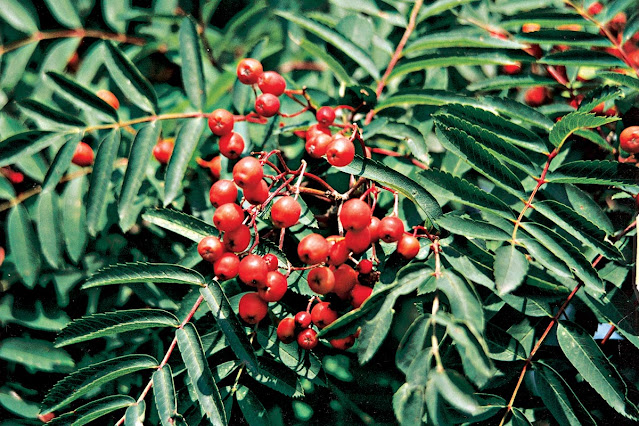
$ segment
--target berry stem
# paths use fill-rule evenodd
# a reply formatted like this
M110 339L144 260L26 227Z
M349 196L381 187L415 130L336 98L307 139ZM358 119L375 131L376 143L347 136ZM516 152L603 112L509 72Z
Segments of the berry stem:
M300 188L304 175L307 166L307 162L304 160L302 160L301 171L300 169L299 177L295 186L294 197L295 200L297 200L299 196L300 192Z

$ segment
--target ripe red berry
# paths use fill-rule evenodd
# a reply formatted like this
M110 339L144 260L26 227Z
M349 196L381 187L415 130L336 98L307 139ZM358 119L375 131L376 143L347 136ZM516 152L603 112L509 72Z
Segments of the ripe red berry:
M299 346L303 349L310 350L317 346L319 340L317 336L317 332L313 329L307 328L298 334L297 341Z
M174 143L169 140L159 140L156 144L153 149L153 154L156 160L161 164L167 164L170 158L174 147Z
M348 139L342 137L338 137L331 142L327 147L326 156L328 162L335 167L342 167L348 165L353 161L355 154L355 148L352 142Z
M244 219L244 213L241 207L234 203L227 203L218 207L215 211L213 219L214 224L217 228L219 230L224 232L231 231L238 228L242 223Z
M267 71L262 73L258 80L258 86L263 93L267 93L271 94L275 96L281 96L285 91L286 87L286 83L283 77L278 73L274 71Z
M345 242L347 247L352 251L357 254L365 252L369 248L371 243L370 238L370 232L367 227L363 229L358 231L352 230L346 232L345 237Z
M420 245L418 239L410 235L404 234L398 242L397 247L397 252L406 259L410 260L415 257L418 253L420 249Z
M258 60L250 58L245 58L239 62L238 66L236 71L238 79L242 84L251 85L257 83L263 71L262 64Z
M264 261L266 262L268 271L277 271L279 262L277 256L273 255L275 254L268 253L263 256Z
M223 136L229 134L233 130L234 124L234 118L232 113L224 109L215 109L209 116L208 125L212 133L218 136Z
M349 265L344 264L341 265L333 271L335 278L335 284L332 290L341 297L344 297L358 282L358 273Z
M262 179L257 185L247 186L243 187L243 196L250 204L254 205L258 205L263 203L267 200L269 195L269 191L268 184Z
M599 14L602 10L603 9L603 5L599 2L598 1L593 3L588 7L588 13L591 15L595 15Z
M263 169L261 163L256 158L248 156L243 158L234 165L232 174L234 182L240 187L251 186L259 184L263 177Z
M271 302L279 301L283 297L287 290L287 280L285 276L279 272L275 271L271 271L266 273L266 278L264 283L258 286L258 294L264 301Z
M354 345L355 341L355 337L354 335L350 335L343 338L330 340L329 342L333 348L340 350L346 350L350 348Z
M547 102L549 98L549 93L546 87L542 86L537 86L529 89L525 92L524 96L524 100L529 106L536 107L540 106Z
M624 129L621 133L619 138L620 142L620 147L625 151L631 154L639 153L639 126L631 126Z
M301 212L301 207L298 201L293 196L284 196L276 200L271 207L271 220L274 226L278 228L287 228L293 226L298 222Z
M250 229L247 225L240 225L239 227L231 231L225 232L223 238L223 243L226 250L232 252L241 252L247 249L249 245L251 240L251 236Z
M304 329L309 327L312 321L310 313L305 311L299 311L295 316L295 322L300 328Z
M379 225L381 221L376 217L373 216L371 219L371 222L368 228L370 232L371 244L376 243L380 238Z
M235 132L231 132L222 136L219 141L219 149L221 154L226 157L230 159L236 159L240 157L245 148L245 144L242 136Z
M277 328L277 336L280 341L284 343L292 343L295 339L295 330L296 324L294 318L290 317L281 320Z
M329 302L320 302L314 306L311 312L312 321L317 327L321 329L327 326L333 322L338 318L338 313L331 308Z
M249 324L255 324L261 321L268 313L268 307L267 303L259 297L258 293L254 292L245 294L239 301L239 315L243 320Z
M372 288L360 284L356 284L350 292L352 300L351 301L351 305L356 309L360 307L364 302L371 294L373 290Z
M338 236L331 236L326 239L329 244L328 264L334 266L338 266L344 263L348 260L349 250L346 245L344 237Z
M308 274L307 280L309 288L316 293L321 294L326 294L332 291L334 287L335 283L335 277L332 271L327 267L319 267L311 270Z
M212 263L216 261L224 252L224 248L222 244L218 238L214 236L207 236L200 241L198 245L198 252L203 259L207 261Z
M218 280L223 281L228 280L233 278L238 275L240 261L237 255L233 253L226 252L217 259L214 264L214 272L218 279Z
M339 214L339 218L345 230L362 230L370 225L372 217L372 212L367 203L357 198L354 198L347 201L343 204Z
M96 93L97 96L116 110L119 109L120 104L118 98L110 91L102 89L103 90L98 90Z
M404 232L404 225L401 219L395 216L388 216L381 219L379 226L379 235L382 240L387 243L392 243L398 241L402 236Z
M323 106L317 110L316 114L316 118L319 124L323 126L330 126L334 121L336 116L335 112L333 108L327 106Z
M505 73L503 74L512 75L517 74L521 72L522 71L522 67L521 63L517 62L518 63L503 65L501 70Z
M325 134L329 136L333 135L332 134L330 128L326 126L324 126L318 123L319 124L314 124L310 126L306 132L305 139L308 140L312 137L317 135L320 134Z
M373 264L370 260L366 259L361 259L357 266L358 271L362 274L369 274L372 272L373 268Z
M297 249L298 255L301 261L309 265L321 263L326 261L328 255L329 247L328 243L325 238L318 234L313 233L306 236L299 243Z
M269 93L264 93L257 97L255 104L255 110L260 116L267 117L271 117L277 114L280 108L280 102L277 96Z
M224 204L231 203L235 203L237 200L238 191L233 181L229 180L219 180L212 185L209 192L209 196L211 204L216 208Z
M265 281L268 270L266 263L262 257L254 254L249 254L242 259L239 266L239 278L244 283L251 286L255 286L263 284Z
M92 164L94 159L94 153L92 149L88 144L84 142L80 142L77 146L71 161L76 165L84 167L88 166Z
M322 133L318 133L307 139L305 145L305 150L311 157L316 158L320 158L326 154L327 149L329 145L332 141L332 137L326 134Z

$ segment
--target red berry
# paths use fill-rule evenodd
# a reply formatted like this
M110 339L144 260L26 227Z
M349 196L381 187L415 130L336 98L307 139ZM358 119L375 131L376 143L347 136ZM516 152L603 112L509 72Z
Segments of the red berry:
M278 269L279 262L277 256L273 255L275 254L268 253L263 256L263 258L266 262L268 271L277 271Z
M264 283L258 286L258 294L264 301L271 302L279 301L283 297L287 290L287 280L285 276L279 272L275 271L271 271L266 273L266 278Z
M274 226L278 228L287 228L293 226L298 222L301 212L301 207L298 201L294 197L288 196L284 196L274 202L271 208L271 220Z
M410 260L415 257L418 253L420 249L420 245L418 239L410 235L404 234L398 242L397 247L397 252L406 259Z
M368 228L370 232L371 242L371 244L376 243L380 238L379 225L381 221L376 217L373 216L371 219L371 222Z
M373 264L370 260L366 259L362 259L357 266L358 271L363 274L369 274L372 272L373 268Z
M222 159L223 158L218 155L216 155L211 161L209 167L210 172L211 170L211 177L212 175L215 179L219 179L222 174Z
M297 248L298 255L301 261L309 265L321 263L326 261L328 255L329 247L328 243L325 238L318 234L313 233L308 235L301 240Z
M321 294L326 294L332 291L334 287L335 283L335 277L332 271L327 267L318 267L320 268L315 268L309 271L307 279L308 283L310 289L316 293Z
M333 271L335 278L335 284L332 291L342 297L346 295L358 282L358 275L356 271L349 265L343 264Z
M240 187L243 188L246 186L253 186L259 184L263 177L263 169L261 163L256 158L248 156L243 158L234 165L232 174L234 182Z
M266 263L262 257L254 254L249 254L241 260L239 267L239 278L244 283L251 286L256 286L265 282L268 271Z
M244 219L244 213L241 207L234 203L226 203L217 208L215 211L213 219L214 224L219 230L224 232L231 231L238 228L242 223Z
M212 263L216 261L224 252L224 248L222 244L218 238L214 236L207 236L200 241L198 245L198 252L203 259L207 261Z
M317 333L315 330L308 328L299 333L297 339L298 345L303 349L310 350L317 346L319 340L317 337Z
M329 342L333 348L340 350L346 350L350 348L354 345L355 341L355 337L354 335L350 335L348 336L343 338L330 340Z
M245 148L245 144L242 136L235 132L231 132L222 136L219 141L219 149L221 154L226 157L230 159L236 159L240 157Z
M325 134L329 136L333 135L332 134L330 128L326 126L323 126L318 123L319 124L314 124L310 126L309 127L307 131L305 136L306 140L309 140L310 138L319 134Z
M246 322L250 324L255 324L261 321L268 313L268 306L266 302L259 297L257 292L244 294L239 302L239 316Z
M261 63L257 60L250 58L245 58L239 62L238 66L236 71L238 79L242 84L250 85L254 84L258 82L259 78L263 72L263 68Z
M167 164L171 156L174 146L173 142L169 140L159 140L153 149L153 154L156 160L161 164Z
M84 142L80 142L77 147L72 158L72 162L77 165L83 167L89 166L93 163L94 157L94 153L92 149L88 144Z
M588 12L590 15L594 15L598 14L602 11L603 7L603 5L602 4L598 2L593 2L588 8Z
M372 217L372 212L367 203L359 199L355 198L347 201L343 204L339 214L339 218L345 230L361 230L368 227L370 225Z
M234 123L234 118L232 113L224 109L217 109L211 113L208 120L208 124L210 129L212 133L218 136L223 136L228 134L233 131Z
M305 146L306 151L311 157L315 158L319 158L326 154L327 149L329 145L332 141L332 137L323 133L318 133L307 139Z
M518 63L504 65L502 66L502 70L505 74L512 75L520 73L522 71L522 67L521 63L517 62Z
M639 153L639 126L631 126L624 129L621 133L619 138L620 142L620 147L625 151L631 154Z
M328 264L334 266L338 266L344 263L348 260L349 250L346 245L344 237L338 236L332 236L327 238L329 245Z
M309 327L312 321L310 313L305 311L299 311L295 316L295 322L300 328L304 329Z
M119 109L120 104L118 99L111 91L105 90L98 90L96 93L97 96L116 110Z
M277 336L280 341L284 343L292 343L295 339L295 330L296 324L294 318L290 317L281 320L277 328Z
M547 102L549 98L549 94L547 88L543 86L537 86L529 89L525 92L524 96L524 100L529 106L536 107L540 106Z
M262 73L258 80L258 86L263 93L267 93L271 94L275 96L281 96L285 91L286 87L286 83L283 77L278 73L274 71L268 71Z
M255 110L260 116L267 117L271 117L277 114L280 108L280 102L277 96L269 93L263 93L262 95L258 96L255 102Z
M316 118L319 124L323 126L330 126L334 122L336 115L334 109L327 106L325 106L318 109L316 113Z
M237 200L238 191L233 181L229 180L219 180L212 185L209 192L209 196L211 204L216 208L224 204L231 203L235 203Z
M223 281L228 280L233 278L238 275L240 260L236 254L227 252L222 254L214 264L214 272L218 279L218 280Z
M367 227L359 231L351 230L346 232L345 237L345 242L347 247L352 251L357 254L365 252L369 247L371 243L370 238L370 232Z
M328 145L326 153L327 161L332 165L336 167L342 167L348 165L353 161L355 153L355 148L352 142L348 139L341 137L335 139Z
M250 229L247 225L240 225L239 227L231 231L224 232L223 240L224 246L227 251L234 252L241 252L247 249L249 245L251 240L251 236Z
M317 327L321 329L327 326L333 322L338 318L338 313L331 308L329 302L320 302L313 307L311 314L312 321Z
M263 203L267 200L269 195L269 191L268 184L262 179L257 185L249 186L245 186L243 189L243 196L250 204L255 205L259 205Z
M350 292L352 300L351 301L351 305L356 309L360 307L364 302L371 294L373 290L372 288L360 284L356 284Z
M381 219L379 226L379 235L382 240L387 243L392 243L398 241L402 236L404 232L404 225L401 219L395 216L388 216Z

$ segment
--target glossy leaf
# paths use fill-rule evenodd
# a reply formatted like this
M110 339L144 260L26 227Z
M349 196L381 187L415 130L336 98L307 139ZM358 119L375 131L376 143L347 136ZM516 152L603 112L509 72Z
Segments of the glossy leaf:
M160 369L153 373L152 382L153 380L153 389L155 401L158 413L162 426L173 426L174 422L174 417L177 413L177 403L172 374L170 366L167 364Z
M55 89L66 99L88 114L90 113L102 121L117 122L118 118L117 113L110 105L101 99L92 91L85 87L73 81L64 75L52 71L46 73L46 81L51 87Z
M85 282L82 287L84 289L107 285L120 284L139 283L149 281L156 283L162 283L185 284L191 285L204 286L204 277L196 271L182 266L170 264L158 263L151 263L135 262L137 263L118 264L101 269Z
M38 23L37 16L31 12L35 10L30 1L6 0L0 9L0 16L12 27L24 33L30 34L38 31Z
M81 426L89 423L103 416L120 409L131 406L137 402L131 396L119 395L112 395L88 403L70 412L55 418L47 423L48 425L55 426L65 426L71 424L75 426Z
M155 209L153 210L148 210L142 215L143 219L148 221L153 224L183 236L193 241L198 242L204 237L212 235L218 235L218 230L213 226L199 219L176 210L166 209Z
M550 133L549 140L555 147L560 148L569 137L573 133L577 130L597 127L619 120L619 117L597 116L593 113L576 111L564 116L560 121L556 123Z
M89 233L95 237L100 229L100 219L106 206L107 194L109 189L112 173L116 159L121 139L121 134L119 128L109 132L101 142L96 154L90 181L87 203L87 226Z
M127 22L123 16L130 7L131 0L109 0L111 1L102 2L102 14L107 25L115 31L119 33L126 33Z
M182 186L182 181L186 172L187 166L197 146L206 124L206 118L197 118L195 119L189 119L180 129L176 138L174 149L167 167L165 182L164 207L172 203L177 196Z
M143 422L145 418L146 405L144 401L139 401L134 404L129 406L125 412L125 416L124 426L143 426Z
M601 51L578 49L571 49L566 51L549 54L538 60L539 63L549 65L577 66L601 68L607 68L616 67L621 68L625 67L624 62L612 55L608 53Z
M37 231L38 237L44 258L48 264L55 268L59 268L62 263L62 236L60 232L60 212L59 197L55 192L49 191L43 191L38 198L37 215Z
M38 247L38 241L30 220L29 214L22 204L18 204L12 208L8 215L6 232L7 232L9 252L13 254L14 262L18 273L28 288L33 288L38 280L41 263Z
M523 283L529 267L529 263L525 255L514 245L508 244L498 248L495 252L495 257L494 270L496 287L500 295L513 292Z
M179 34L180 51L180 55L182 63L181 73L183 85L188 98L192 105L199 110L202 110L206 102L206 92L202 61L199 35L195 24L190 18L186 17L181 22Z
M616 185L639 186L639 169L630 165L617 162L600 160L594 161L575 161L564 164L548 174L547 178L547 182L560 183L590 184L601 185Z
M639 91L639 79L634 77L614 72L600 72L602 73L597 73L597 77L605 80L614 82Z
M0 358L8 362L21 364L32 370L59 373L70 373L76 365L70 355L64 350L54 348L50 342L45 340L16 337L6 337L0 343Z
M449 270L442 272L441 276L436 278L436 287L446 295L451 311L455 318L467 321L478 331L482 331L484 327L484 317L480 301L470 285L456 274Z

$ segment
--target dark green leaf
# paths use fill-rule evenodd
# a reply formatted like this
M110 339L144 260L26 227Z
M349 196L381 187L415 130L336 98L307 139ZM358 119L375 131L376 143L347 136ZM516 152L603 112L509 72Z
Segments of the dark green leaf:
M15 337L9 337L3 339L0 343L0 359L10 362L22 364L31 370L60 373L69 373L75 367L75 363L69 354L64 350L54 348L50 341L36 339Z
M117 113L110 105L101 99L92 91L85 87L73 81L61 74L51 71L46 73L47 78L45 81L55 89L66 99L81 109L85 110L85 113L93 115L102 121L117 122L118 118Z
M238 404L249 426L255 426L270 425L271 423L267 412L265 408L254 393L250 389L243 385L241 385L236 392L236 396Z
M156 283L168 283L204 286L204 277L196 271L179 265L160 263L149 263L138 262L113 265L100 270L93 275L83 284L82 288L84 289L106 285L120 284L139 283L148 281Z
M124 426L142 426L145 418L145 414L146 406L145 402L142 400L128 407L125 413L125 419Z
M565 183L588 184L620 186L624 185L636 187L639 186L639 168L614 161L601 161L576 161L564 164L553 171L549 173L546 180L553 183Z
M304 391L299 382L296 375L291 371L287 369L282 369L280 364L267 358L262 358L260 364L259 370L255 371L251 370L247 370L248 375L256 381L284 395L295 398L304 396Z
M612 47L610 41L598 34L580 31L562 30L551 30L543 29L538 31L525 33L520 33L514 36L514 40L526 44L555 44L573 46L580 46L588 48L592 46L605 47Z
M585 112L589 112L595 107L601 103L603 103L623 97L623 92L619 88L611 86L602 86L586 94L584 98L580 104L578 110ZM593 125L588 127L594 127Z
M19 160L37 153L48 146L60 143L65 138L66 134L57 134L46 131L30 131L28 132L20 133L10 137L0 142L0 167L2 167L15 163Z
M559 150L565 141L577 130L597 127L619 120L619 117L613 116L597 116L593 113L580 111L576 111L566 115L558 122L554 125L550 133L549 140Z
M436 221L442 228L447 230L452 233L462 235L468 238L477 238L491 240L505 241L510 239L510 235L503 230L487 222L461 217L453 213L449 213L442 216Z
M397 350L395 357L395 362L398 368L405 374L413 361L426 345L426 338L429 325L430 316L426 315L421 315L413 322L402 338Z
M91 176L88 196L87 201L87 226L89 233L95 237L100 230L100 219L106 206L107 195L110 188L111 177L118 151L121 139L121 134L119 129L114 129L107 134L101 142L96 155Z
M39 123L40 127L49 126L54 129L59 129L80 128L85 127L85 123L77 117L58 110L32 99L28 99L19 102L18 105L25 114Z
M205 118L196 118L194 119L189 119L180 129L177 135L173 152L167 168L165 180L164 207L169 205L177 196L182 186L182 182L189 162L197 146L207 121Z
M286 344L278 340L275 327L271 327L268 334L261 329L257 329L257 341L264 350L277 360L280 361L286 366L297 373L298 375L310 380L314 379L320 372L322 365L316 355L311 352L301 351L296 342Z
M182 63L181 72L183 86L189 100L193 106L201 111L206 102L206 92L202 61L202 57L200 45L200 41L196 25L191 18L187 17L182 19L179 32L180 54Z
M511 244L507 244L498 248L495 252L495 257L494 270L496 287L500 295L512 292L518 288L523 282L528 270L529 263L524 254L518 250L516 246Z
M468 85L467 89L471 91L480 91L497 90L541 86L551 86L557 84L555 80L547 77L535 75L518 75L514 76L508 75L500 75L493 78L478 81Z
M78 408L71 412L55 418L47 423L49 426L68 426L66 425L81 426L87 424L100 417L120 409L131 406L137 402L132 397L122 395L106 396L100 400L93 401Z
M550 65L577 66L600 68L622 68L626 66L624 62L612 55L603 51L595 50L572 49L561 52L553 53L549 54L538 60L538 63Z
M525 46L519 43L494 37L485 37L485 33L481 30L473 28L466 28L462 27L449 31L434 32L418 38L407 44L402 53L406 56L411 56L416 53L426 50L449 47L490 48L520 49Z
M482 308L478 297L468 282L449 270L442 272L441 276L436 279L437 288L445 294L448 300L453 316L458 319L467 321L471 325L478 331L483 331L484 325L484 317Z
M50 191L43 191L38 198L37 217L37 233L44 258L53 268L59 268L62 262L62 236L60 232L60 213L59 198L56 192Z
M6 228L9 252L12 253L15 265L18 273L28 288L33 288L38 280L41 263L38 245L37 238L30 220L29 214L22 204L18 204L13 207L8 215Z
M147 210L142 217L153 224L176 233L198 243L204 237L212 235L218 235L218 230L211 225L197 218L175 210L165 209L156 209L152 210Z
M55 189L56 186L60 181L64 174L68 169L76 149L81 139L83 134L73 134L67 137L67 140L60 150L59 150L49 168L42 185L42 191L45 192Z
M167 364L160 369L153 373L153 389L155 401L158 413L162 426L174 426L174 417L177 413L177 403L172 374L170 366Z

